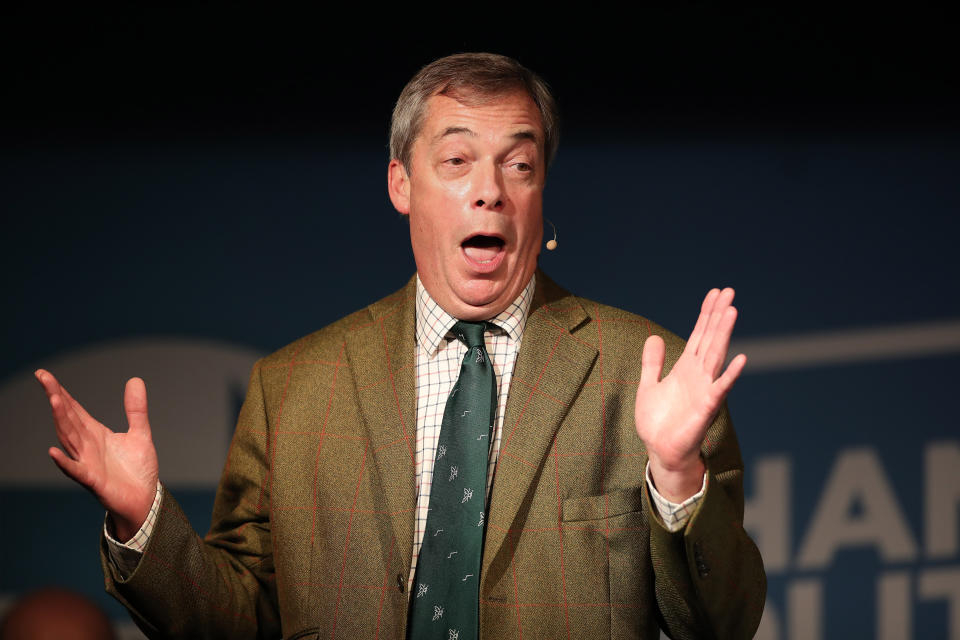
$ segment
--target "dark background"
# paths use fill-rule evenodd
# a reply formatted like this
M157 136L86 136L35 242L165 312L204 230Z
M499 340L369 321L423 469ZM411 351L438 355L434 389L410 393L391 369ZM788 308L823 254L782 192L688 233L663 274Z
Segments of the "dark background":
M0 30L4 63L4 137L8 143L144 138L212 138L256 134L299 138L309 134L382 135L394 100L415 69L437 57L458 51L489 50L513 56L548 79L562 104L567 134L576 139L609 130L643 134L662 131L853 130L956 126L958 100L956 23L945 8L734 8L706 3L681 3L625 13L555 11L529 15L483 6L462 13L409 7L392 15L376 15L373 9L269 9L193 2L190 8L150 7L55 9L51 6L7 10Z
M0 321L10 337L30 328L46 329L44 345L13 339L6 353L11 368L81 341L158 332L196 333L272 349L400 286L412 270L403 223L392 211L383 184L389 115L397 95L411 74L435 57L464 50L491 50L515 56L549 81L564 114L560 151L546 191L546 213L558 226L564 250L544 259L555 279L578 293L645 313L682 334L707 287L731 283L741 289L741 336L958 316L955 281L956 155L960 107L955 22L943 9L733 9L700 2L621 13L599 11L538 13L482 6L460 10L402 7L382 16L367 8L295 10L198 3L187 8L143 7L64 9L47 6L7 9L0 26L3 67L0 131L0 185L9 247L0 257L5 289L22 304ZM343 239L365 238L370 251L348 268L353 283L340 309L298 308L280 316L262 302L300 293L305 276L281 280L250 255L276 250L268 263L288 274L326 273L342 267ZM112 304L118 291L131 302L78 332L62 309ZM643 300L624 290L642 288L628 276L668 266L678 280L665 284L645 278ZM174 307L197 304L209 311L189 321ZM582 268L602 255L605 278Z

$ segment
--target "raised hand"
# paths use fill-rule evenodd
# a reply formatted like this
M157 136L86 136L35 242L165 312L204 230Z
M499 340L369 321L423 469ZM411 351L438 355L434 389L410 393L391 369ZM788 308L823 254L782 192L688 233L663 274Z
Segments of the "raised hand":
M48 453L63 473L92 492L112 517L118 538L123 542L133 537L145 521L155 496L158 473L158 463L147 415L147 400L144 382L139 378L130 378L125 387L124 402L129 428L126 433L115 433L93 418L84 409L48 371L38 370L35 374L47 394L53 414L57 435L64 451L51 446Z
M650 336L644 345L641 376L636 397L635 420L637 431L647 447L651 473L658 492L674 502L680 502L697 492L701 487L704 467L700 454L700 448L707 430L724 399L746 363L746 356L742 354L736 356L721 375L737 313L732 305L734 290L727 288L721 291L713 288L705 297L699 317L683 352L667 376L661 380L665 351L664 341L658 336Z

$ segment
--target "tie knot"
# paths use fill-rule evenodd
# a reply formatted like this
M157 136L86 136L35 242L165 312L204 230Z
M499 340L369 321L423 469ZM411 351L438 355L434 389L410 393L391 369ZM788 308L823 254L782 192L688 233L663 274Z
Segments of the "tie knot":
M489 323L481 322L458 321L454 326L452 330L456 337L469 348L480 347L485 349L484 333Z

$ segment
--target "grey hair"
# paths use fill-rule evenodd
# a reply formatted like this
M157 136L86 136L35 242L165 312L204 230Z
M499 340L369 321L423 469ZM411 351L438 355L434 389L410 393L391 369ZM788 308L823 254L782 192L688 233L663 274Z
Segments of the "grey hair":
M423 67L404 87L393 110L390 134L390 158L399 160L409 174L413 144L422 129L428 99L435 95L445 95L469 106L485 103L491 99L518 90L525 91L535 103L539 111L544 132L545 169L549 167L556 153L559 142L559 114L556 102L547 85L540 77L510 57L488 53L460 53L441 58Z

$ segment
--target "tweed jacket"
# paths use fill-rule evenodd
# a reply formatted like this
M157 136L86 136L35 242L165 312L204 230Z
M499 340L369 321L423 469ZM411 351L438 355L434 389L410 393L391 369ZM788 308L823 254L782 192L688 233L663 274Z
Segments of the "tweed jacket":
M414 368L415 278L402 290L284 348L256 363L219 486L210 531L203 539L194 532L170 492L165 493L155 529L136 571L123 580L100 547L108 591L120 600L149 637L218 638L404 638L407 626L407 582L414 536L414 457L416 430ZM658 624L673 638L750 638L758 625L765 599L765 576L758 550L743 529L742 460L725 406L708 431L702 451L708 471L705 497L683 531L668 533L652 506L643 477L647 454L634 426L633 408L644 340L653 332L665 338L667 367L672 366L684 346L681 339L642 317L570 295L540 272L508 398L500 454L491 492L480 580L480 638L658 638Z

